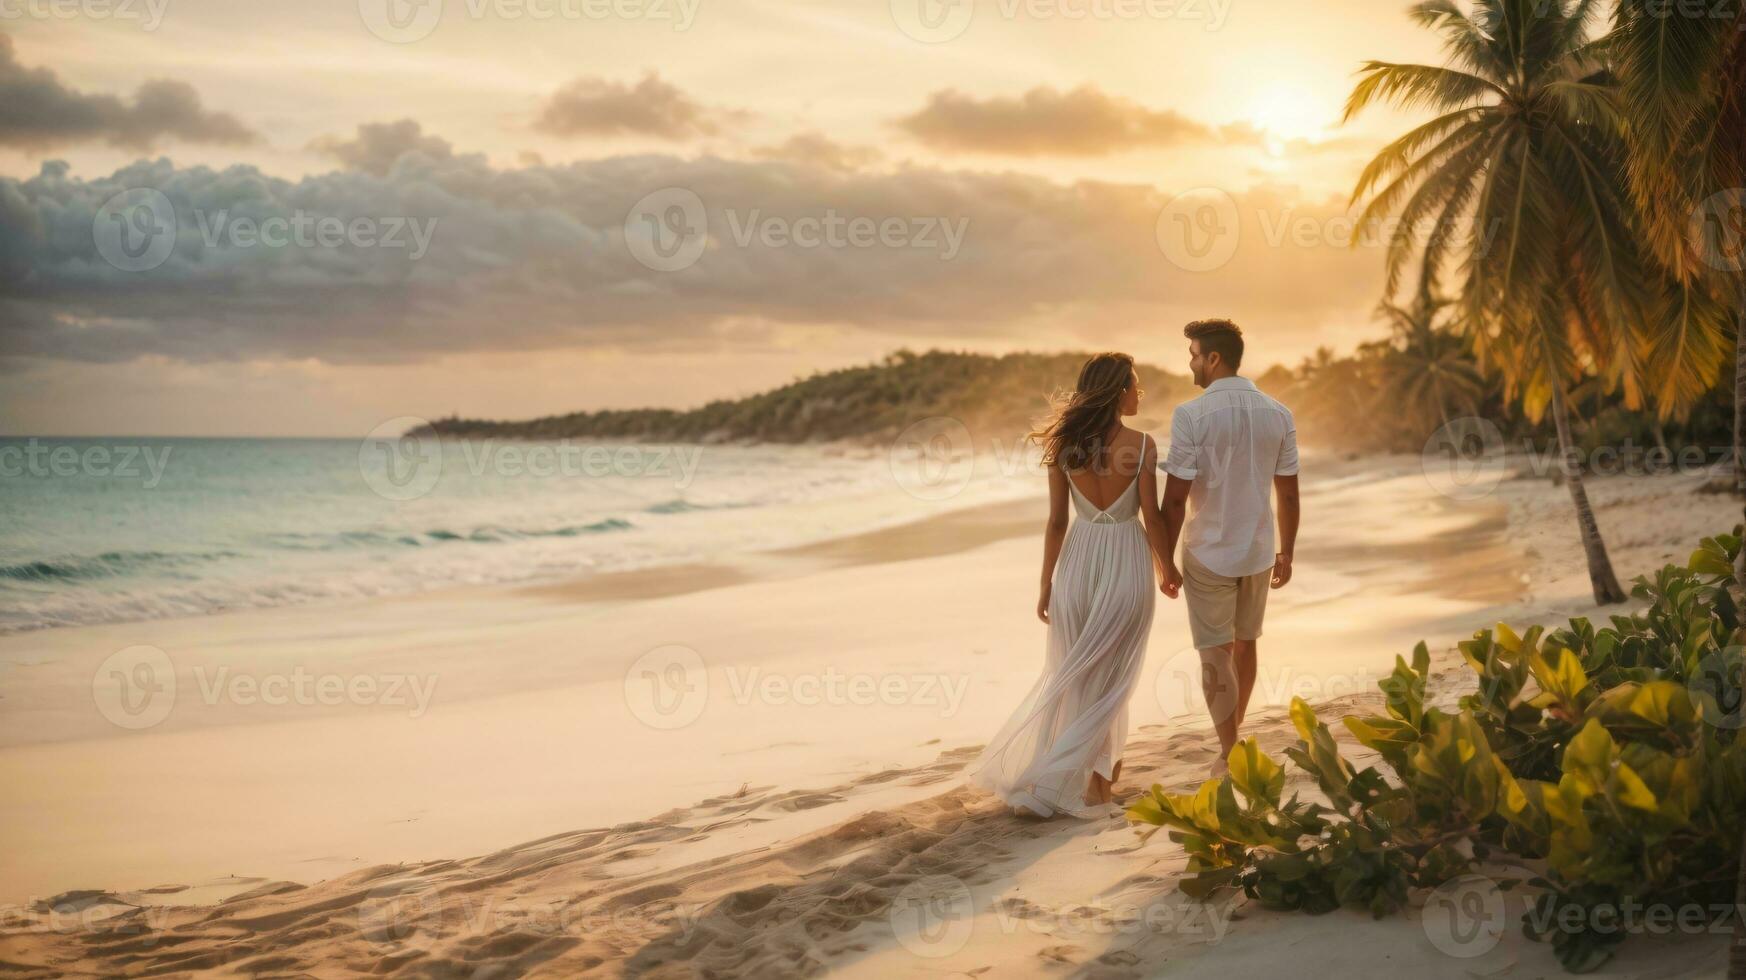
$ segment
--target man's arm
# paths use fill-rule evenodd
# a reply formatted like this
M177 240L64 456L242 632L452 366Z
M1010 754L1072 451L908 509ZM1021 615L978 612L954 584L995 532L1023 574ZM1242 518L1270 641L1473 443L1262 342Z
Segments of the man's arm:
M1278 589L1287 584L1292 576L1292 563L1300 515L1298 477L1296 473L1274 477L1274 487L1278 508L1279 540L1280 550L1276 557L1271 583L1272 588Z
M1170 446L1162 467L1168 475L1161 508L1162 528L1161 540L1155 542L1153 547L1163 549L1155 558L1162 570L1161 591L1173 599L1179 595L1183 577L1175 563L1176 546L1185 520L1187 499L1194 480L1198 475L1199 452L1194 423L1185 406L1178 406L1173 414Z
M1179 594L1182 583L1182 576L1174 561L1177 545L1186 515L1186 506L1193 480L1184 479L1171 473L1167 478L1161 509L1162 517L1162 542L1165 577L1161 585L1162 591L1173 599Z

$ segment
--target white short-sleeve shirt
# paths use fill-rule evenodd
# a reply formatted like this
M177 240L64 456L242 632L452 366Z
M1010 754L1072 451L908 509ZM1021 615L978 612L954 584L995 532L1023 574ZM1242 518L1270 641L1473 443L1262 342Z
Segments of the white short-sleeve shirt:
M1177 407L1172 420L1170 448L1162 466L1167 473L1191 482L1189 515L1183 545L1205 567L1221 575L1241 577L1265 571L1274 564L1275 534L1271 492L1273 476L1297 474L1299 466L1294 421L1290 410L1243 378L1234 376L1213 381L1200 396Z

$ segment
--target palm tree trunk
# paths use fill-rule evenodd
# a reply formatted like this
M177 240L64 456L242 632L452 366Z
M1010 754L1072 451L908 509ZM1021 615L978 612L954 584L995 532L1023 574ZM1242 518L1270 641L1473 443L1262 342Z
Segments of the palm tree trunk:
M1736 277L1737 299L1736 375L1735 379L1733 444L1736 494L1746 498L1746 275ZM1735 559L1735 577L1742 590L1746 590L1746 546L1742 546ZM1746 506L1743 506L1743 518L1746 518Z
M1735 280L1737 290L1736 305L1737 318L1734 445L1736 485L1736 492L1746 496L1746 418L1746 275L1736 275ZM1732 980L1746 980L1746 830L1743 829L1740 861L1737 872L1735 903L1736 914L1730 952L1728 977ZM1735 565L1736 581L1746 596L1746 541L1743 541Z
M1746 980L1746 835L1743 835L1741 858L1736 882L1735 905L1736 914L1730 953L1728 976L1729 980Z
M1596 605L1623 603L1628 596L1618 583L1587 496L1581 469L1576 460L1564 393L1561 388L1554 388L1551 405L1559 442L1560 456L1566 482L1576 510Z

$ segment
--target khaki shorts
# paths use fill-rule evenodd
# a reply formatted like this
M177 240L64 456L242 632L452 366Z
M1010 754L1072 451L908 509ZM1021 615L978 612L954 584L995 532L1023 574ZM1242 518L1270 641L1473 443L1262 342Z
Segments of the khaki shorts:
M1184 547L1182 571L1193 643L1200 650L1223 646L1237 640L1254 640L1260 636L1265 606L1270 585L1271 569L1238 578L1221 575L1208 569Z

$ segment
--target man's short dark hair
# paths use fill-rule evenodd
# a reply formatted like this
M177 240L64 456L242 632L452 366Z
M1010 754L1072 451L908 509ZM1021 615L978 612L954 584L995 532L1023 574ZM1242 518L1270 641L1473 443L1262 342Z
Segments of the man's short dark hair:
M1202 356L1218 352L1223 363L1235 372L1240 367L1244 351L1244 344L1241 329L1229 319L1217 318L1198 320L1187 324L1183 332L1191 340L1198 341Z

